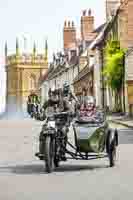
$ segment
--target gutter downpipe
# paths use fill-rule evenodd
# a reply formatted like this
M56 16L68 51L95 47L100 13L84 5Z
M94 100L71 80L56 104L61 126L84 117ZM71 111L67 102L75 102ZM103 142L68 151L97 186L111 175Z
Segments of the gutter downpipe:
M125 54L123 57L123 108L124 114L126 112L125 101L125 85L126 81L125 74L125 66L126 68L125 61Z
M102 106L103 110L105 106L105 102L104 99L105 101L104 87L104 79L103 74L102 74L101 73L102 85ZM103 45L100 45L101 59L101 72L103 73L103 49Z

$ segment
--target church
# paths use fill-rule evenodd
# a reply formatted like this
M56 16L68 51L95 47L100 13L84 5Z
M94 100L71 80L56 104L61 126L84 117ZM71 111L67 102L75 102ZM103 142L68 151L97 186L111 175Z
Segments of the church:
M6 109L5 113L7 116L13 114L21 113L26 113L27 109L27 99L29 95L33 92L37 94L39 97L41 94L40 88L39 86L39 82L46 72L47 72L48 68L48 49L47 40L45 43L45 48L44 53L40 54L37 53L36 45L34 44L33 50L31 54L25 54L20 52L18 39L16 39L16 50L15 54L9 55L8 54L7 42L5 45L5 58L6 78Z

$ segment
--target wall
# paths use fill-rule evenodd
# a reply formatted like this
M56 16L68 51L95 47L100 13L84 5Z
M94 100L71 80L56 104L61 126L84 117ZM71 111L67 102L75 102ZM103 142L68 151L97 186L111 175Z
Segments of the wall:
M21 64L8 65L6 69L7 73L7 106L6 111L7 113L12 112L24 112L25 114L27 107L26 108L27 102L26 104L28 96L29 95L30 95L32 89L40 96L41 92L39 88L39 80L41 76L42 72L42 71L47 70L47 66L45 66L41 64L23 64L19 63ZM35 78L35 82L34 83L32 77ZM33 87L31 87L31 82ZM31 80L32 78L32 82Z

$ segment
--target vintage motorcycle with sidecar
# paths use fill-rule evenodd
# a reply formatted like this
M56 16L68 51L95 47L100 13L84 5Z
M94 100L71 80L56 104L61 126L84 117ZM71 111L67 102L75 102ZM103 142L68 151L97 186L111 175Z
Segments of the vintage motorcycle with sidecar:
M47 117L46 121L42 128L40 136L41 152L35 154L40 160L44 160L46 172L51 173L54 169L54 167L58 167L60 161L64 161L63 155L66 155L66 159L85 160L98 159L106 157L110 158L109 159L109 164L111 168L115 165L116 155L116 149L118 145L118 134L117 129L111 129L106 119L106 114L102 111L98 111L96 118L86 119L82 120L78 118L73 120L72 124L74 135L74 139L75 145L71 144L68 140L67 135L71 121L71 114L68 112L55 113ZM72 150L70 151L69 145Z

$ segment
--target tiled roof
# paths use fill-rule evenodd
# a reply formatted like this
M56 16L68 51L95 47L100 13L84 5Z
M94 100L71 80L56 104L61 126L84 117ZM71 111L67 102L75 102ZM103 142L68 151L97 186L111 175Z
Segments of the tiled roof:
M48 73L48 69L43 76L41 76L38 82L39 86L40 85L47 79L49 71Z
M77 56L72 56L69 62L69 64L73 66L73 65L77 65L79 60L79 56L75 55Z
M49 72L48 76L48 80L49 79L55 78L53 77L55 76L60 73L61 73L66 70L67 70L66 65L67 63L66 62L62 63L61 64L59 63L56 67L56 68ZM78 64L78 56L72 56L69 62L68 62L69 67L71 67Z
M98 33L102 31L106 24L107 23L105 23L101 25L94 30L93 33Z
M88 64L75 78L73 82L74 83L76 83L77 82L90 72L91 70L88 66Z
M49 79L55 78L53 77L56 76L57 72L58 74L65 70L65 63L62 65L60 65L60 64L56 66L56 68L51 71L48 76L48 80Z
M127 51L125 55L126 57L130 55L133 51L133 47L130 47Z

